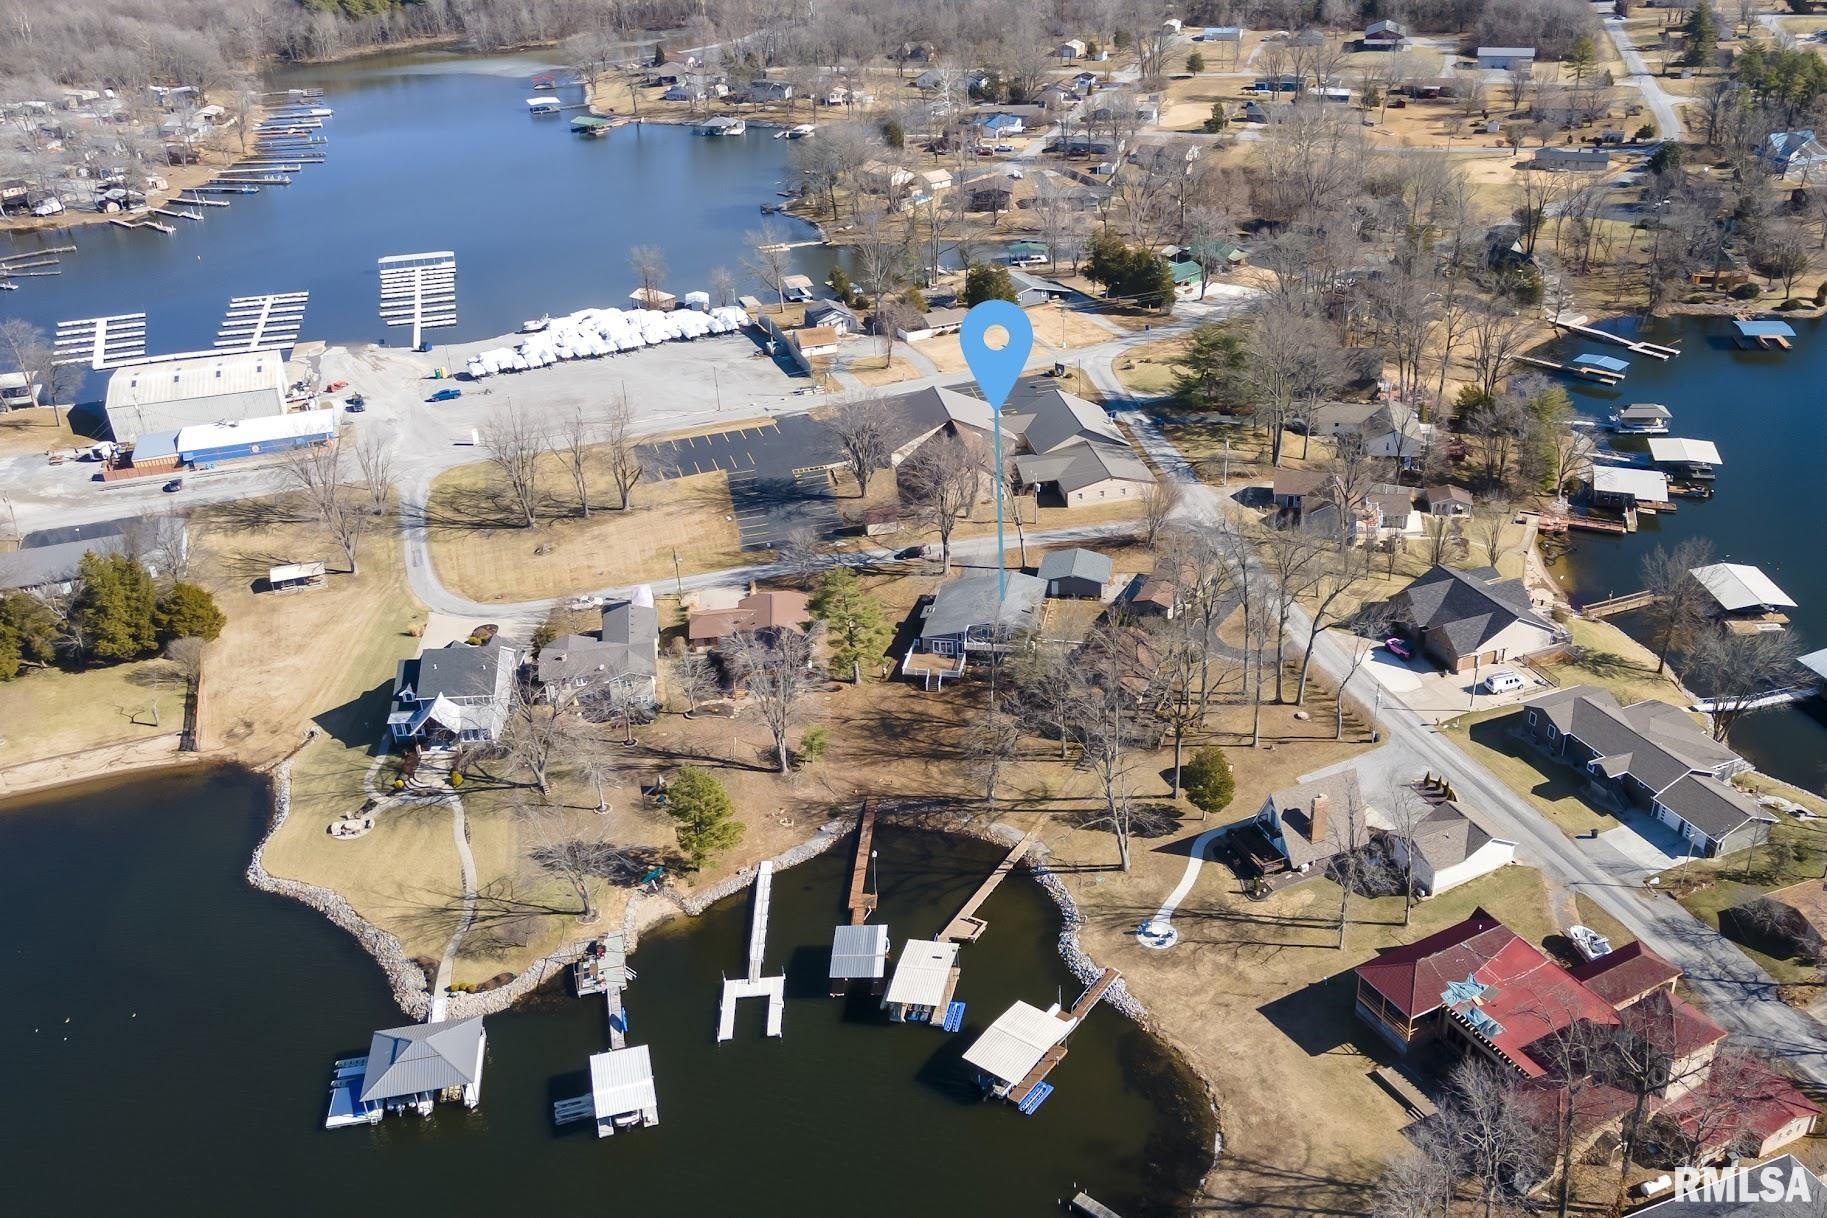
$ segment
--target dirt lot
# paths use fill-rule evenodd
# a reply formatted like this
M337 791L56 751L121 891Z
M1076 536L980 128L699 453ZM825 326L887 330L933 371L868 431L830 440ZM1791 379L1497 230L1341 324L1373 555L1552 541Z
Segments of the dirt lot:
M1030 367L1042 366L1055 360L1070 362L1073 351L1111 341L1116 334L1083 313L1050 305L1035 305L1024 310L1030 318L1034 331L1033 352L1028 361ZM943 372L954 373L966 371L967 367L957 334L934 337L919 344L915 349Z
M591 477L593 508L588 519L577 516L575 501L568 499L570 479L555 457L546 457L543 481L549 496L535 529L519 527L499 472L486 462L459 467L440 475L431 489L429 546L440 577L453 590L478 601L505 601L558 596L673 576L675 549L680 571L687 574L736 566L743 562L725 473L717 472L635 485L628 514L616 510L617 497L603 457Z
M0 412L0 457L45 454L53 449L67 450L80 443L89 442L86 437L80 437L70 429L62 411L58 411L59 419L54 425L50 409L42 409ZM0 533L10 537L10 521L0 520Z

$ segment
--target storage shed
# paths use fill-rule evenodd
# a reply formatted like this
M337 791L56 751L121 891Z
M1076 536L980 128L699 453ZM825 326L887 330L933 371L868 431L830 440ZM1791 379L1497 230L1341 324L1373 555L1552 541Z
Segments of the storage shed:
M1037 574L1047 585L1046 594L1051 597L1102 598L1105 585L1111 580L1113 567L1109 557L1087 549L1075 548L1050 552L1043 558Z

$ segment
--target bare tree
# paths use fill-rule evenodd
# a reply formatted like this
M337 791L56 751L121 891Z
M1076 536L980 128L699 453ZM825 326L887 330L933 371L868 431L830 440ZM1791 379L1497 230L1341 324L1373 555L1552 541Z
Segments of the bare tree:
M1157 539L1183 501L1184 491L1182 484L1176 480L1160 476L1147 486L1141 497L1142 514L1141 527L1143 544L1150 547L1155 546Z
M831 422L831 428L843 451L851 473L859 487L859 498L866 498L870 481L877 470L887 466L893 451L893 429L886 407L880 398L872 396L852 400L839 407Z
M1464 1058L1451 1072L1448 1082L1448 1100L1456 1114L1452 1126L1465 1169L1479 1181L1479 1197L1484 1218L1491 1218L1506 1182L1536 1163L1538 1135L1527 1110L1519 1104L1513 1075L1486 1059L1475 1055Z
M563 423L556 451L570 476L578 503L580 517L587 519L590 513L589 492L589 462L595 427L582 406L577 406L572 413Z
M1208 707L1202 677L1207 673L1210 654L1196 615L1183 614L1161 620L1149 633L1150 662L1147 673L1149 685L1144 705L1151 715L1171 733L1173 744L1171 797L1179 798L1184 744L1187 733L1204 722Z
M1474 506L1471 517L1470 532L1472 541L1478 548L1485 565L1495 569L1507 548L1504 544L1505 534L1513 519L1514 512L1510 503L1500 499L1480 499Z
M1024 716L1035 733L1045 732L1057 738L1060 761L1067 759L1072 738L1072 720L1079 707L1081 688L1078 671L1070 654L1060 646L1043 645L1021 650L1011 668L1017 697Z
M355 447L356 461L373 515L380 516L385 513L396 472L392 448L382 436L375 431L364 429L359 433Z
M1133 718L1126 715L1136 683L1143 681L1141 656L1138 651L1139 632L1119 627L1096 627L1075 658L1083 677L1081 699L1070 721L1083 761L1095 775L1103 800L1102 814L1086 820L1085 825L1108 824L1116 839L1121 868L1127 873L1131 865L1130 840L1135 811L1129 784L1130 755L1127 736L1133 729Z
M749 251L742 265L762 284L777 295L779 307L784 311L785 303L785 280L792 272L791 256L783 229L771 220L766 220L760 228L745 233L743 240Z
M361 540L369 529L372 519L366 511L352 502L343 485L342 447L337 442L291 450L281 468L284 481L304 498L307 505L343 553L351 575L359 573L358 553Z
M982 455L971 443L953 434L941 434L924 443L901 465L898 480L904 507L917 525L938 535L941 544L942 572L949 572L952 535L959 521L967 517L979 498L987 475Z
M1323 560L1330 547L1328 540L1317 530L1301 525L1268 529L1261 545L1265 566L1272 577L1276 676L1276 702L1285 702L1284 682L1287 630L1294 606L1312 587L1322 567Z
M1296 705L1304 705L1308 675L1317 641L1321 632L1343 621L1352 606L1352 599L1368 575L1369 551L1358 547L1340 546L1326 549L1319 556L1307 584L1306 601L1309 617L1307 635L1297 679Z
M1712 734L1717 741L1725 743L1740 720L1762 708L1759 700L1773 691L1794 684L1801 674L1797 664L1798 648L1787 630L1742 632L1722 628L1697 632L1687 653L1687 679L1712 701Z
M208 644L204 639L196 637L181 637L170 640L165 647L165 656L173 665L189 691L193 693L201 686L205 659Z
M707 655L701 652L687 651L674 658L670 666L671 688L687 702L686 716L691 717L701 703L715 696L721 690L716 668Z
M614 723L622 728L624 745L632 745L636 742L635 727L650 717L653 705L649 690L645 686L621 679L592 680L576 692L574 699L580 711L589 721Z
M1382 602L1362 606L1355 612L1348 625L1349 634L1347 640L1350 662L1338 688L1335 709L1335 739L1343 740L1346 696L1350 683L1376 648L1384 639L1390 626L1389 611Z
M1690 574L1694 569L1711 563L1713 553L1710 541L1703 537L1692 537L1679 542L1671 551L1659 545L1642 559L1640 569L1645 589L1653 599L1647 610L1653 637L1652 648L1658 656L1658 673L1664 671L1669 653L1676 648L1685 646L1704 625L1713 602L1710 593Z
M737 299L735 275L726 267L720 265L712 268L709 274L710 294L717 307L731 306L735 304Z
M637 245L630 248L628 256L630 268L636 278L644 307L652 307L664 281L667 267L663 251L654 245Z
M610 410L603 436L603 447L610 474L619 495L619 509L624 512L629 510L632 492L643 476L644 470L640 449L632 432L632 415L625 387Z
M791 758L787 743L788 731L804 699L821 685L823 676L814 666L815 644L811 636L795 630L783 629L766 634L739 633L721 647L741 689L745 691L771 734L780 774L790 773Z
M544 701L535 686L516 680L512 685L505 724L498 740L498 749L516 769L524 771L542 797L551 794L551 776L559 766L567 761L580 742L580 721L569 709L579 697L578 691L566 690L553 702Z
M527 856L542 870L559 877L578 902L577 921L591 921L598 915L591 881L609 880L632 875L638 866L627 851L611 842L600 824L578 825L565 816L562 810L541 799L522 799L515 800L516 813L528 826L531 843Z
M1423 517L1423 536L1424 556L1431 566L1446 565L1466 552L1467 545L1457 517L1429 513Z
M1471 360L1478 389L1485 398L1495 398L1499 385L1508 374L1515 358L1523 352L1529 342L1529 327L1527 321L1499 305L1491 304L1474 314L1467 331L1471 344Z
M533 528L537 521L537 513L543 501L539 477L541 460L546 451L546 442L529 416L512 405L496 414L480 428L480 439L489 464L493 465L506 487L507 494L520 519L522 527Z
M984 801L994 801L1004 770L1019 756L1021 736L1021 721L992 698L989 704L971 718L964 730L962 745L972 773L982 783Z

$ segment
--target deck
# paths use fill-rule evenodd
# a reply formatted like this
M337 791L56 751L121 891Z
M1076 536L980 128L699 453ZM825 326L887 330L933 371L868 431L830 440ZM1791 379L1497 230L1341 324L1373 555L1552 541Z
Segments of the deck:
M974 916L976 912L1007 876L1038 838L1039 826L1026 835L997 866L970 897L937 937L941 941L973 942L987 929L987 923Z
M1645 608L1655 603L1659 598L1655 592L1643 590L1583 605L1579 611L1583 617L1596 620Z
M1604 331L1586 324L1589 319L1582 315L1569 316L1562 313L1551 321L1553 325L1574 334L1626 347L1635 354L1665 360L1673 358L1681 353L1679 349L1665 345L1634 340L1622 335Z

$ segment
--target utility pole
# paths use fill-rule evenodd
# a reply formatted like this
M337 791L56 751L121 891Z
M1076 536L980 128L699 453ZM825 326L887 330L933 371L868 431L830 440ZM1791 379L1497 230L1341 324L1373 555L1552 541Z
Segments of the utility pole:
M682 601L683 596L682 579L679 560L676 547L672 547L672 552L673 564L675 568L675 581L676 593Z

